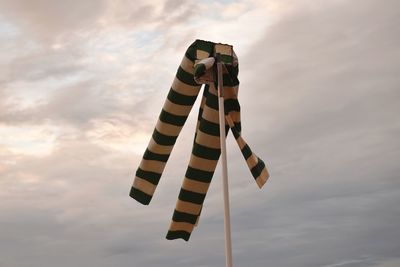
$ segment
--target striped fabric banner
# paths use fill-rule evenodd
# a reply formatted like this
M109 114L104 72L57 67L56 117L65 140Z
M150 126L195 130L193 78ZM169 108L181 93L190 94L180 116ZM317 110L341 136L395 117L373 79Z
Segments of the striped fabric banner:
M214 55L219 46L211 41L196 40L187 50L182 60L166 99L150 141L138 168L130 192L130 196L146 206L150 202L171 152L178 136L199 93L201 85L205 84L200 106L192 152L166 238L171 239L181 238L188 241L195 225L197 224L204 200L216 167L220 154L219 125L217 88L213 78ZM240 106L237 98L239 86L238 73L238 61L236 55L225 55L223 50L218 52L222 54L227 62L233 62L224 66L224 97L226 133L231 130L240 148L248 166L257 184L261 188L267 180L269 175L264 162L254 154L241 136Z

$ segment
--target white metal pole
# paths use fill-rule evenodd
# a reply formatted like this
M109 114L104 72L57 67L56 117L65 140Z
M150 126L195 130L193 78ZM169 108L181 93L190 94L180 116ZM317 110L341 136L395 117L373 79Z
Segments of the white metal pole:
M226 263L226 267L232 267L232 251L231 238L230 215L229 200L228 177L227 161L226 144L225 117L224 107L223 84L222 61L221 63L219 59L217 62L218 92L219 114L220 143L221 145L222 169L223 195L224 199L224 213L225 247Z

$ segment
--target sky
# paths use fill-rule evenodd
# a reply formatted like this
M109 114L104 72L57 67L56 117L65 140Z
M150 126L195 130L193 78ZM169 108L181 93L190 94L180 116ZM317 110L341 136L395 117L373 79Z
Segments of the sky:
M227 139L232 232L233 266L270 267L393 267L400 266L400 119L400 2L396 0L239 0L209 1L158 0L154 1L102 0L69 1L51 0L0 0L0 163L0 267L87 266L207 267L224 265L223 209L220 165L218 166L206 198L201 218L189 241L165 239L190 154L198 108L193 109L179 137L150 206L143 206L128 196L135 172L149 140L158 116L186 48L196 39L232 44L239 59L239 97L242 113L242 135L254 152L266 162L271 177L260 191L252 177L231 134Z

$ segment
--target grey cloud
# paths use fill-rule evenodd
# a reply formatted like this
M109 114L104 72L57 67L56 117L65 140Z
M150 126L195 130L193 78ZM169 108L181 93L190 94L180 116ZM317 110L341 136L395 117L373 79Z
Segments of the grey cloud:
M400 153L398 113L398 45L399 6L396 1L338 1L310 9L304 3L269 28L248 54L240 55L241 102L244 137L252 148L267 164L272 177L261 191L257 188L231 136L228 156L230 173L233 252L235 266L348 266L381 266L399 259L399 171L398 160ZM42 159L24 158L3 175L1 187L8 193L0 204L2 229L1 236L1 264L12 266L73 265L201 266L224 265L222 205L220 175L217 171L208 193L199 226L193 234L190 242L166 241L164 237L179 191L192 140L195 114L178 140L150 207L141 206L127 196L140 155L122 156L89 144L82 134L80 142L64 140L57 151L49 158ZM58 112L59 116L79 124L86 120L105 115L99 110L138 113L137 107L127 109L107 104L108 94L91 81L69 88L74 94L55 93L52 103L42 109L44 113ZM32 172L43 178L39 185L22 186L13 182L18 176L18 171ZM143 97L142 104L148 108L149 98ZM26 258L18 256L22 251Z
M16 23L23 29L27 29L27 33L33 36L44 40L49 41L58 36L66 33L70 33L82 27L82 26L93 25L104 7L105 1L70 1L66 2L60 1L50 1L46 0L42 1L16 1L2 0L0 4L2 7L2 14L7 17L12 21Z

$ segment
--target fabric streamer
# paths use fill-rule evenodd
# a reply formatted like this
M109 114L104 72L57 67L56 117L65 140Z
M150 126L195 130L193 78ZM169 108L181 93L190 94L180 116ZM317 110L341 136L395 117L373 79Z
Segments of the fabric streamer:
M230 128L255 180L260 189L270 176L263 161L253 153L241 135L240 106L238 100L239 81L237 76L239 71L238 60L236 54L225 54L224 50L218 51L218 43L196 39L189 47L184 55L166 99L149 143L138 168L130 192L130 196L146 206L151 200L177 138L185 122L200 91L202 84L205 84L199 111L192 152L166 238L171 240L181 238L188 241L193 230L198 221L206 194L213 176L221 151L220 147L217 86L214 67L216 53L220 54L224 61L231 62L231 64L224 64L223 75L223 81L226 134Z

